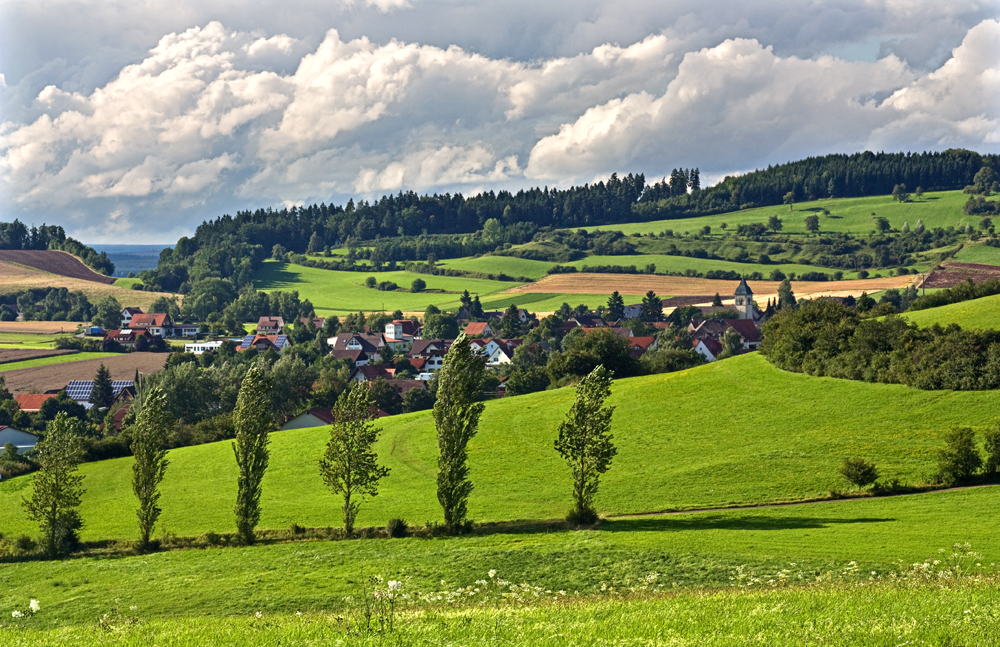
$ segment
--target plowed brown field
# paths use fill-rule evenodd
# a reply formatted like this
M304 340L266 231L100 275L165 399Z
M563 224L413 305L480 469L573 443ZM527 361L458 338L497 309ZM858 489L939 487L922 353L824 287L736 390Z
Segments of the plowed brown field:
M977 284L990 279L1000 279L1000 267L991 265L964 263L946 263L942 266L946 269L932 271L923 282L920 287L927 288L952 288L970 279Z
M3 373L8 390L12 393L26 393L35 392L40 393L53 389L63 389L70 380L91 380L102 363L109 369L113 380L133 380L136 371L147 374L162 370L168 357L167 353L129 353L116 356L8 371Z
M0 349L0 364L23 361L33 359L39 359L43 358L77 353L79 351L66 349L37 350L27 349Z
M66 252L53 250L0 250L0 261L15 263L58 275L89 281L112 285L116 279L96 272L87 266L78 258Z
M730 299L739 283L735 281L652 275L578 273L550 275L538 281L507 290L506 293L532 293L609 294L616 290L623 294L642 294L650 290L666 297L695 297L717 293ZM885 289L905 287L916 280L916 275L872 279L817 282L792 282L793 290L797 297L838 296L859 296L863 292L870 293ZM777 296L778 282L768 281L747 281L758 303Z

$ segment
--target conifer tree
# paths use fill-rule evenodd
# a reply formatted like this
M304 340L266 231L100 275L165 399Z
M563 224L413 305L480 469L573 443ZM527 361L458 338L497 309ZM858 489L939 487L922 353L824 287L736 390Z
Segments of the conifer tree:
M266 372L266 365L259 359L249 369L241 385L232 418L235 431L234 451L238 468L237 497L235 511L238 540L244 545L252 544L255 538L255 528L260 518L260 500L262 488L262 481L268 465L269 455L268 447L269 433L273 427L271 411L271 384Z
M102 362L95 375L91 392L89 398L89 402L99 409L105 409L110 407L114 401L114 393L113 384L109 369L108 370Z
M376 417L375 406L371 391L367 384L355 382L353 387L343 392L333 408L333 423L324 457L319 462L320 474L332 492L343 496L343 510L345 531L349 537L353 532L354 524L364 496L377 497L379 481L389 474L389 469L379 465L373 448L381 432L381 428L372 424Z
M82 483L84 477L75 473L84 456L83 423L61 412L47 425L45 438L37 445L33 458L41 467L33 478L32 496L21 501L29 519L38 522L44 538L46 552L51 558L66 554L78 543L78 531L83 526L78 510L83 492Z
M617 451L610 430L614 406L605 406L605 401L610 394L611 374L603 365L599 365L578 384L575 400L566 418L560 425L555 448L571 468L573 483L573 508L567 518L571 523L590 524L597 520L594 499L598 491L600 475L608 470Z
M166 444L169 430L173 422L164 393L158 386L153 386L148 392L143 394L141 406L132 429L131 450L135 458L133 465L133 490L139 503L137 511L138 524L140 532L140 546L145 549L149 546L151 533L162 511L158 504L160 496L159 485L163 480L168 462L166 458Z
M438 498L443 508L445 524L449 532L461 532L466 525L467 501L474 486L468 478L467 453L467 444L476 433L484 405L479 399L485 375L485 358L473 350L468 343L468 337L463 333L458 336L445 356L442 367L437 376L437 398L433 410L439 449L437 487Z
M618 291L614 291L609 298L607 304L609 321L619 321L624 315L624 306L625 306L623 298Z

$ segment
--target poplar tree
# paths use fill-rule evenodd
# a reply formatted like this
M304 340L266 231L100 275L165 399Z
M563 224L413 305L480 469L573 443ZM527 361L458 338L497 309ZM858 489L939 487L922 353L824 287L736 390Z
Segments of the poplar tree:
M603 365L599 365L578 384L575 401L561 425L554 446L570 467L573 481L573 508L567 517L568 521L578 524L592 524L598 519L594 504L594 499L598 490L600 475L609 470L613 458L617 453L610 430L614 406L603 406L610 393L611 374Z
M372 423L376 418L374 398L367 384L355 382L352 388L342 393L333 408L334 419L324 457L319 461L320 475L332 492L343 496L343 510L345 531L349 537L353 532L354 524L364 496L377 497L379 481L388 475L391 470L378 464L378 458L373 449L382 429Z
M81 502L83 476L74 474L84 457L83 425L79 420L68 417L65 412L60 412L47 426L45 439L39 443L32 458L41 466L33 478L33 486L30 498L24 498L22 504L30 520L38 522L43 535L47 554L54 557L68 553L78 542L78 532L83 523L77 510Z
M268 465L269 453L268 449L269 433L273 427L271 411L271 386L263 361L257 360L249 369L241 384L233 417L235 440L233 444L238 470L238 489L235 511L238 541L243 545L253 544L255 537L255 528L259 522L262 481Z
M468 480L467 454L467 444L477 431L484 404L478 401L485 376L485 358L470 348L467 337L463 332L453 343L445 357L437 378L437 397L433 411L439 449L437 487L438 498L443 508L445 524L449 532L460 532L466 525L467 502L474 485Z
M166 444L168 433L173 421L164 393L158 386L154 386L142 397L141 407L131 430L132 435L131 450L135 458L133 465L133 490L138 501L137 516L140 535L140 546L144 549L149 547L152 531L162 511L158 504L160 497L159 485L163 480L168 462L166 458Z

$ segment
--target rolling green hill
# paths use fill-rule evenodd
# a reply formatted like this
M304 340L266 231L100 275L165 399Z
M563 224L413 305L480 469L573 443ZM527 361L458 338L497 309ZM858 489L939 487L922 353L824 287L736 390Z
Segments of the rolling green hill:
M783 221L783 233L806 233L804 218L809 215L820 215L820 232L848 232L858 235L864 235L874 230L872 212L887 218L894 229L899 229L905 221L913 227L918 219L922 219L926 228L972 225L976 227L980 220L980 216L964 216L961 209L969 197L961 191L928 192L908 203L895 203L890 195L858 198L827 199L795 204L791 212L787 206L764 207L710 216L655 221L643 223L604 225L586 228L591 230L621 231L626 234L658 232L668 229L678 232L696 231L707 225L715 232L719 231L722 223L726 223L728 229L735 229L737 225L758 222L766 222L771 215L778 215ZM828 218L821 213L825 207L832 212Z
M903 315L906 319L916 323L920 326L929 326L936 323L944 326L954 323L964 328L981 329L1000 329L1000 294L913 312L908 312Z
M682 372L616 381L612 400L616 405L614 433L619 452L612 470L604 477L597 505L604 515L781 501L821 496L844 485L836 470L844 456L861 455L876 461L885 477L912 483L924 481L935 470L935 455L944 432L954 425L968 425L981 430L994 424L998 416L994 393L921 391L895 385L871 384L780 372L755 353ZM558 424L571 404L572 388L489 402L478 435L470 445L471 477L476 485L470 503L470 516L479 520L544 519L563 517L568 505L570 487L567 469L552 447ZM392 471L375 500L364 505L358 525L383 524L393 516L420 523L441 518L435 494L436 443L429 411L386 419L378 453ZM229 442L173 450L164 484L162 530L183 535L231 530L236 471ZM274 433L271 464L264 486L262 526L281 529L294 522L308 526L339 525L338 502L323 487L316 465L326 440L325 428ZM84 538L119 538L134 535L134 504L130 487L130 458L83 465L88 493L83 498ZM30 481L20 478L0 484L0 528L5 534L31 531L18 504Z

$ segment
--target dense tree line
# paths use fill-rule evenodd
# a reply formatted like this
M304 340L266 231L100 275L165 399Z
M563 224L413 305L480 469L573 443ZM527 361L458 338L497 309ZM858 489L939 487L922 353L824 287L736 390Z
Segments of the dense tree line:
M801 303L797 308L783 308L764 325L761 351L771 363L785 370L820 376L828 376L872 382L897 383L924 389L979 390L1000 388L1000 331L980 331L964 330L955 325L920 328L893 314L880 318L862 317L858 310L833 300L820 299Z
M55 225L49 226L45 225L28 227L16 219L10 223L0 222L0 250L60 250L68 252L80 258L86 264L97 272L110 276L114 273L114 265L108 258L105 252L98 253L93 249L66 235L63 227Z
M23 316L23 320L50 321L72 321L81 322L90 321L96 312L96 308L82 291L70 291L66 288L51 288L49 289L32 289L0 296L0 321L15 321L19 309Z

